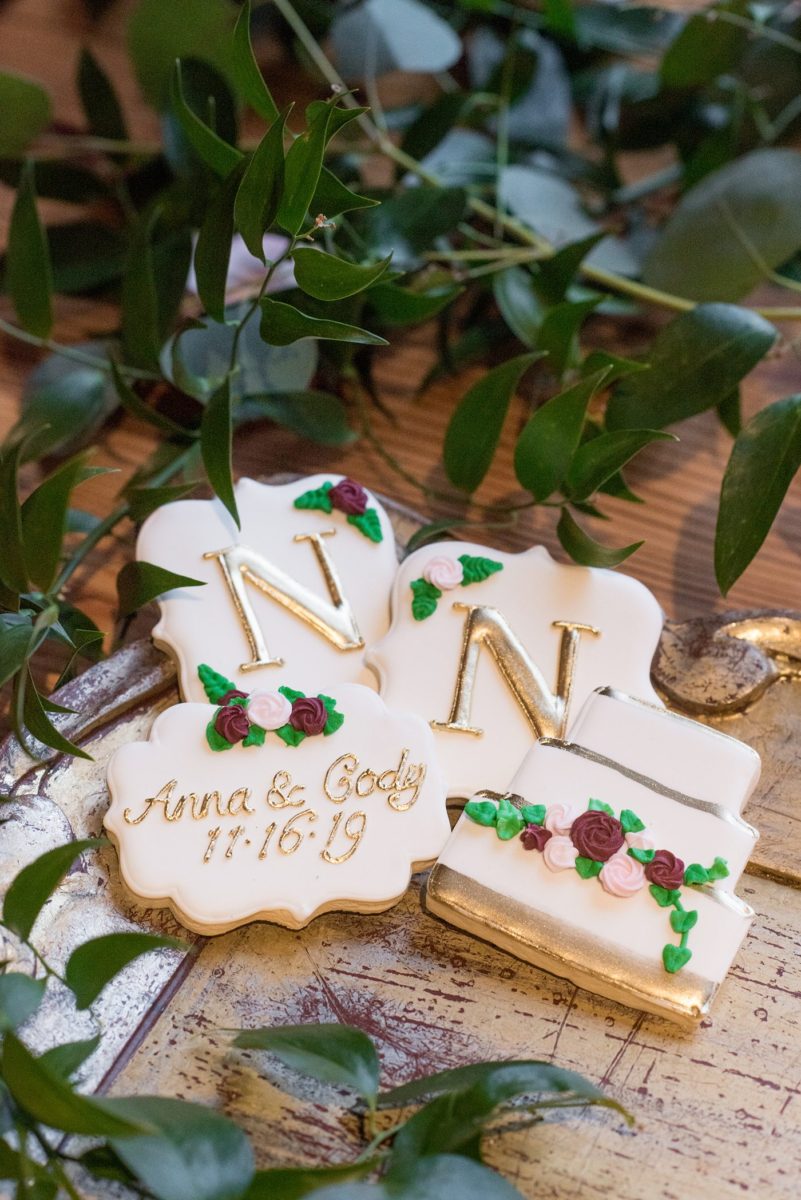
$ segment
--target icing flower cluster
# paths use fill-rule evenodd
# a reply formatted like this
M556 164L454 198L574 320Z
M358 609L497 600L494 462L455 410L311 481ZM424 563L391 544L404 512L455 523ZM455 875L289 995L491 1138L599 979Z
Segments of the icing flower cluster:
M436 554L426 564L421 577L411 581L413 618L418 621L424 620L435 612L442 593L458 587L481 582L503 569L503 564L486 557L463 554L456 558L443 554Z
M697 911L683 908L680 886L700 886L726 877L729 872L725 860L717 857L708 869L697 863L688 866L670 850L660 849L647 832L643 823L631 809L623 809L617 817L609 805L599 799L590 799L584 812L569 804L529 805L507 796L497 800L472 800L465 807L465 814L478 825L493 826L501 841L517 837L525 850L541 852L546 867L552 871L575 870L583 879L596 878L607 893L621 899L631 898L647 884L652 897L660 907L671 907L670 926L680 936L680 943L665 945L661 956L667 972L675 973L689 961L692 953L687 944L689 932L697 922Z
M340 728L345 716L337 710L334 699L325 695L311 696L284 686L274 691L256 691L249 693L239 690L234 684L205 664L200 665L198 673L210 702L219 706L206 728L206 741L213 751L227 750L240 743L245 746L264 744L267 732L273 732L289 746L297 746L308 736L322 735L328 736Z
M369 507L369 495L361 485L349 478L343 478L337 485L327 480L320 487L306 492L297 497L294 502L294 508L322 511L329 514L336 510L343 513L351 524L370 540L378 544L384 539L378 512L375 508Z

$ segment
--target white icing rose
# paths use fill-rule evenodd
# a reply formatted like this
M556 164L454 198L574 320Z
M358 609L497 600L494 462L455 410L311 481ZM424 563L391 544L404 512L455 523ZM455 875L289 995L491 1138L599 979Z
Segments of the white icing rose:
M550 870L556 871L574 868L578 852L569 837L557 835L551 837L545 844L543 852L543 858L546 865Z
M459 561L449 556L441 555L432 558L428 561L423 569L422 575L426 582L443 591L450 590L460 585L463 581L463 567Z
M639 832L632 832L625 835L626 842L629 848L647 851L656 849L656 843L644 830Z
M251 721L268 731L278 729L287 723L292 710L292 706L289 700L279 692L263 691L256 691L251 694L247 707L247 711Z
M573 823L579 814L579 810L571 805L559 803L548 806L544 821L545 828L555 835L568 835Z
M645 875L642 865L624 851L615 854L605 863L599 875L600 883L609 894L622 898L627 898L633 895L642 888L645 882Z

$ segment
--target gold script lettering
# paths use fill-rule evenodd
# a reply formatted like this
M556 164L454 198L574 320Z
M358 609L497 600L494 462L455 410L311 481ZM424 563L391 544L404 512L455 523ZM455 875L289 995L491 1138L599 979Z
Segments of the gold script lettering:
M552 626L561 631L556 693L550 691L541 672L502 614L496 608L456 603L451 607L467 613L453 699L447 722L431 721L432 728L481 736L484 732L470 723L478 663L482 647L488 647L504 681L538 737L562 738L565 729L578 647L582 632L598 637L601 631L590 625L575 622L555 621Z
M330 597L330 601L315 593L255 551L240 545L204 554L204 558L217 560L246 637L252 659L239 665L243 672L266 666L283 666L283 658L271 656L246 588L249 583L309 625L340 650L347 651L362 648L364 643L334 564L322 539L334 535L336 530L328 529L321 532L295 535L294 542L310 542Z

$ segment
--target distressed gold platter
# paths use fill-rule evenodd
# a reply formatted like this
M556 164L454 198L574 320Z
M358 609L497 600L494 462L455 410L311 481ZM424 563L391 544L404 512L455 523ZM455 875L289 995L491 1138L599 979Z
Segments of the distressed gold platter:
M357 1024L378 1040L387 1083L480 1058L537 1057L584 1072L633 1110L638 1125L630 1132L608 1114L554 1118L546 1127L506 1135L490 1146L490 1157L526 1195L575 1199L613 1192L617 1200L682 1200L703 1190L716 1197L796 1197L801 1160L801 832L797 803L801 725L801 613L760 611L667 622L653 668L654 682L669 705L753 744L763 757L763 778L745 815L763 834L740 891L758 915L711 1016L693 1033L585 992L435 920L421 909L418 876L398 907L380 915L328 914L298 933L260 923L208 941L189 934L197 953L158 952L135 962L104 992L93 1016L75 1012L68 991L54 985L27 1034L38 1048L104 1031L101 1047L84 1067L83 1087L113 1092L173 1095L214 1104L242 1123L253 1139L261 1165L352 1158L359 1146L357 1125L329 1091L283 1079L291 1094L273 1087L273 1066L254 1053L232 1050L224 1028L272 1023L337 1020ZM158 712L179 700L172 662L143 640L132 643L63 688L58 699L77 711L59 719L62 730L95 757L93 763L46 752L38 764L10 737L0 748L0 793L11 796L0 838L0 891L27 860L70 838L98 834L106 806L105 763L118 744L145 739ZM121 887L114 851L85 857L64 882L36 925L36 940L45 956L59 966L77 943L112 930L136 928L184 933L167 913L139 906ZM419 524L413 514L388 503L401 544ZM6 944L3 955L26 963L25 949Z

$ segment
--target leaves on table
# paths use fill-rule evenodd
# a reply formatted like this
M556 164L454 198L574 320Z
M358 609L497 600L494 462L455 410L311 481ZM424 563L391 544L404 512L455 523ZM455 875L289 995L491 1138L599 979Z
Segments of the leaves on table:
M331 319L312 317L290 304L264 296L259 302L261 313L260 334L264 342L276 346L285 346L304 338L313 338L369 345L387 345L386 339L357 326Z
M608 547L596 541L579 526L567 508L563 507L557 527L557 534L562 547L574 562L583 566L611 568L620 564L644 544L640 541L618 549Z
M167 948L186 951L190 949L187 944L173 937L151 934L135 931L106 934L86 941L75 948L66 962L64 977L67 985L73 992L78 1009L89 1008L111 980L130 963L145 953Z
M625 430L602 434L583 443L576 450L570 463L566 479L567 493L573 501L586 500L598 490L632 458L648 445L659 440L679 440L672 435L657 430Z
M231 71L238 90L243 99L268 123L274 123L278 118L278 110L257 63L253 52L250 33L251 13L251 1L247 0L240 9L234 30Z
M4 925L24 940L28 939L38 916L47 900L77 859L84 851L97 848L107 844L104 839L87 838L62 845L48 851L23 868L12 881L5 895L2 911L2 920Z
M6 255L6 283L20 324L29 332L39 337L48 338L53 322L52 299L52 272L46 236L37 211L33 165L27 162L22 172L11 216Z
M27 1021L37 1010L43 998L46 984L45 979L34 979L24 973L13 971L6 971L0 978L0 1035L14 1030Z
M514 466L518 481L539 502L545 500L564 483L574 455L578 448L589 402L605 379L607 371L603 370L580 381L546 402L534 412L519 436L515 447Z
M334 301L346 298L370 288L385 274L391 260L391 254L376 264L360 265L311 248L298 248L293 253L296 281L299 287L309 295L323 301Z
M233 1044L242 1049L268 1050L289 1067L328 1083L345 1085L362 1097L370 1106L374 1104L378 1089L380 1067L374 1044L362 1031L356 1028L335 1023L321 1023L317 1025L272 1026L239 1031Z
M427 5L417 0L363 0L336 17L330 31L335 57L340 71L346 79L370 78L394 70L433 73L448 71L463 54L460 39L451 26Z

